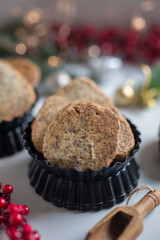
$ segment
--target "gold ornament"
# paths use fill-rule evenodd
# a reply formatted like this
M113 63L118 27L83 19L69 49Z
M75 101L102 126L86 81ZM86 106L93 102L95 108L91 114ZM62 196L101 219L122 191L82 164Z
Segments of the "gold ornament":
M142 106L142 107L146 107L150 108L155 107L156 103L157 102L155 98L158 94L159 90L157 89L151 88L153 89L145 90L146 89L141 90L140 95L140 102Z
M127 85L123 86L116 91L115 97L115 101L116 105L123 107L125 107L131 105L135 102L136 98L136 93L134 88L130 85Z
M156 100L154 99L155 95L156 95L155 90L151 89L148 89L149 86L151 81L152 75L152 71L150 67L148 65L144 64L140 64L140 67L143 73L145 78L144 79L144 83L140 90L139 99L140 105L145 108L145 107L150 108L154 107L156 104Z
M157 101L156 102L156 97L160 95L160 89L153 88L149 89L150 84L152 76L152 72L150 67L148 65L144 64L138 64L138 65L141 69L144 75L144 82L140 89L135 90L133 86L134 86L134 80L130 79L129 78L125 85L118 89L115 94L115 101L116 105L123 107L126 107L134 104L135 105L139 105L142 107L144 107L151 108L155 106Z

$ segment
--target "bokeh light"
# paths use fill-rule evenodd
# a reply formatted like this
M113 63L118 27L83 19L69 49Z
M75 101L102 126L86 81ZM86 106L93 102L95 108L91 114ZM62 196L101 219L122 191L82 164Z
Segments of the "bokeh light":
M16 45L15 49L16 53L20 55L24 55L26 53L27 49L26 45L22 43L20 43Z
M55 67L61 64L62 62L60 58L56 56L50 56L48 59L48 65L52 67Z
M99 57L101 52L99 46L95 45L93 45L89 47L88 50L88 54L89 56L94 58L95 57Z
M132 23L132 27L137 31L141 31L145 29L146 27L146 23L145 19L139 16L135 16L134 18L133 16Z

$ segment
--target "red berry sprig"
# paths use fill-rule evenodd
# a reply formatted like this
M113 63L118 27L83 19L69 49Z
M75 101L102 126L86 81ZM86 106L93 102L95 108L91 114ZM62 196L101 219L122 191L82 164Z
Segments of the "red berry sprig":
M29 209L27 205L18 205L11 203L10 202L11 198L11 194L13 191L13 187L10 185L5 185L3 188L3 192L0 192L0 225L4 225L6 228L6 233L10 240L40 240L40 234L36 231L33 230L31 225L28 224L26 218L25 218L29 213ZM2 188L2 184L0 182L0 189Z

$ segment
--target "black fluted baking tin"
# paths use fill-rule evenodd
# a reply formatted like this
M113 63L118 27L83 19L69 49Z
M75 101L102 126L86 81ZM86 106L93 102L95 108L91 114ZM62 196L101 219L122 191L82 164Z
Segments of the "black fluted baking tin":
M11 121L2 121L0 124L0 134L3 134L4 132L4 134L11 130L14 130L16 127L21 126L28 116L29 113L30 115L30 112L26 113L25 113L20 117L16 117Z
M13 129L3 133L0 133L0 158L6 157L15 154L17 152L21 151L24 147L23 144L22 133L24 129L27 125L33 118L31 115L31 114L28 113L26 116L25 120L22 124L18 126Z
M82 172L72 169L66 170L60 167L51 166L46 159L44 159L43 155L38 153L35 149L31 141L31 127L30 129L31 122L28 126L24 131L24 145L32 159L32 161L29 166L29 177L31 185L34 187L35 191L39 194L46 200L50 202L59 207L64 207L71 210L88 211L92 210L95 211L110 207L124 200L135 187L137 186L139 175L138 165L136 163L134 157L135 153L138 151L141 140L140 135L135 126L128 120L134 135L135 139L135 148L131 151L129 156L125 157L124 162L116 162L111 166L107 168L103 167L98 171L88 169Z

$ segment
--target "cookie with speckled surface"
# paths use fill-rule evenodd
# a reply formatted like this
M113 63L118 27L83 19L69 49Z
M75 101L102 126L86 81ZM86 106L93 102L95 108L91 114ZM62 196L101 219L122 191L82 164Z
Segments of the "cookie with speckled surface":
M55 95L48 97L45 101L43 105L39 111L36 117L31 126L32 131L31 133L31 137L33 144L35 148L38 152L42 153L43 139L48 126L52 120L54 116L68 104L68 101L64 98L60 96L53 96Z
M53 119L48 127L43 140L43 151L44 157L48 160L50 164L56 166L60 166L66 169L73 168L82 171L88 168L95 170L99 170L103 166L108 167L111 163L115 157L118 149L119 139L119 134L120 126L118 117L114 113L107 109L95 103L91 102L78 102L80 103L70 104L65 108L57 115Z
M14 57L10 58L7 58L7 61L18 71L35 87L38 85L41 77L41 71L38 65L32 61L26 58L20 57Z
M105 95L94 81L88 78L84 77L79 77L81 78L76 78L74 79L67 85L62 88L59 89L56 93L56 95L65 97L66 98L71 101L78 99L85 100L93 101L105 106L108 107L113 105L112 101Z
M120 121L120 128L119 143L118 150L116 155L116 159L119 160L123 159L123 157L127 156L134 147L135 145L135 141L134 136L129 124L126 119L122 115L117 108L114 108L114 113L116 113Z
M123 159L123 157L127 156L134 147L135 143L135 141L134 136L129 124L126 119L122 115L119 111L114 105L106 106L105 102L104 102L100 104L102 104L102 106L107 107L117 115L119 119L120 123L120 130L119 141L119 145L118 150L116 155L116 159L119 160Z
M107 107L117 115L120 121L120 125L121 125L120 129L119 142L119 146L116 158L119 159L129 154L129 152L133 149L134 145L134 137L131 129L128 123L118 110L113 104L111 100L104 94L95 82L88 78L82 77L81 78L77 78L75 79L69 84L62 88L58 90L57 95L63 96L70 100L80 99L85 100L83 99L90 100L96 102L104 107Z
M18 72L7 62L3 60L0 60L0 122L3 121L11 121L13 118L22 116L24 113L29 111L35 102L36 98L36 95L32 85Z

